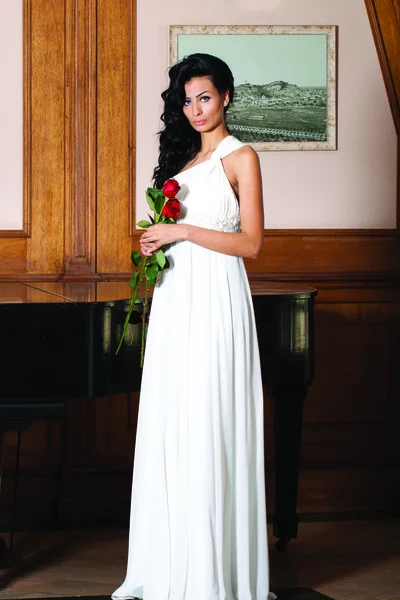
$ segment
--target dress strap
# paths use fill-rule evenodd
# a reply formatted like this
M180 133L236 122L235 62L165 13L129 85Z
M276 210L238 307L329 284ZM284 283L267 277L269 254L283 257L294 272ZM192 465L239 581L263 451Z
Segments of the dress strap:
M248 145L240 141L235 137L231 135L229 135L221 141L217 147L214 151L211 157L213 159L222 159L236 150L241 147Z

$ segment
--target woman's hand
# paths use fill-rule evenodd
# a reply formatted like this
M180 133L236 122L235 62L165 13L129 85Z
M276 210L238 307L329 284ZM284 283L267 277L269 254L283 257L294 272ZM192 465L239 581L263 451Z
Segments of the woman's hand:
M150 256L161 247L176 241L184 239L185 233L185 228L183 225L171 224L157 224L148 227L141 237L140 241L142 254L145 256Z
M148 257L152 256L153 252L147 244L142 243L142 241L140 241L141 247L141 254L144 256L148 256Z

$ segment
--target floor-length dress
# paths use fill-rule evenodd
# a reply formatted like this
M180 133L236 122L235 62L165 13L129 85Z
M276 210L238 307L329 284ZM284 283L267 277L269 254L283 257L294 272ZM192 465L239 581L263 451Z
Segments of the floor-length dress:
M126 579L113 595L114 599L141 597L145 600L266 600L275 596L269 593L269 576L264 478L263 395L257 339L250 290L242 258L211 251L186 240L171 244L167 252L171 266L156 285L151 310L142 380L134 463L128 565ZM210 159L184 171L175 177L182 186L178 196L182 203L180 222L227 232L240 231L240 217L238 203L223 168L222 158L244 145L234 137L229 135L221 141Z

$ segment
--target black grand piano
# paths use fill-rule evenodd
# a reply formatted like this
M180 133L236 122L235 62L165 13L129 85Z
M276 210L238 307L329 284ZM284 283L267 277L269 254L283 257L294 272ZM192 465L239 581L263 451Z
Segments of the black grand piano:
M1 334L0 355L1 374L0 383L0 470L4 434L11 429L20 433L33 421L62 418L67 401L76 398L92 398L140 390L141 375L140 356L142 304L138 302L119 354L115 354L128 306L129 287L127 283L101 282L0 283L0 320ZM297 536L298 521L296 511L303 404L313 376L314 360L314 298L316 290L306 286L255 281L251 285L258 334L265 392L274 401L275 495L276 504L273 520L277 550L283 550L289 540ZM15 371L15 364L23 365L23 374ZM4 540L0 537L0 550L6 548Z

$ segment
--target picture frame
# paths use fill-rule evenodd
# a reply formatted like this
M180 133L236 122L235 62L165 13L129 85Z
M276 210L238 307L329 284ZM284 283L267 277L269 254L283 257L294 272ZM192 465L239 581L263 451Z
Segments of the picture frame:
M337 25L281 25L238 26L226 25L170 25L169 30L169 65L173 65L185 56L197 52L212 54L224 60L231 68L235 81L235 98L227 113L227 124L230 132L242 141L248 143L257 151L296 150L337 150Z

